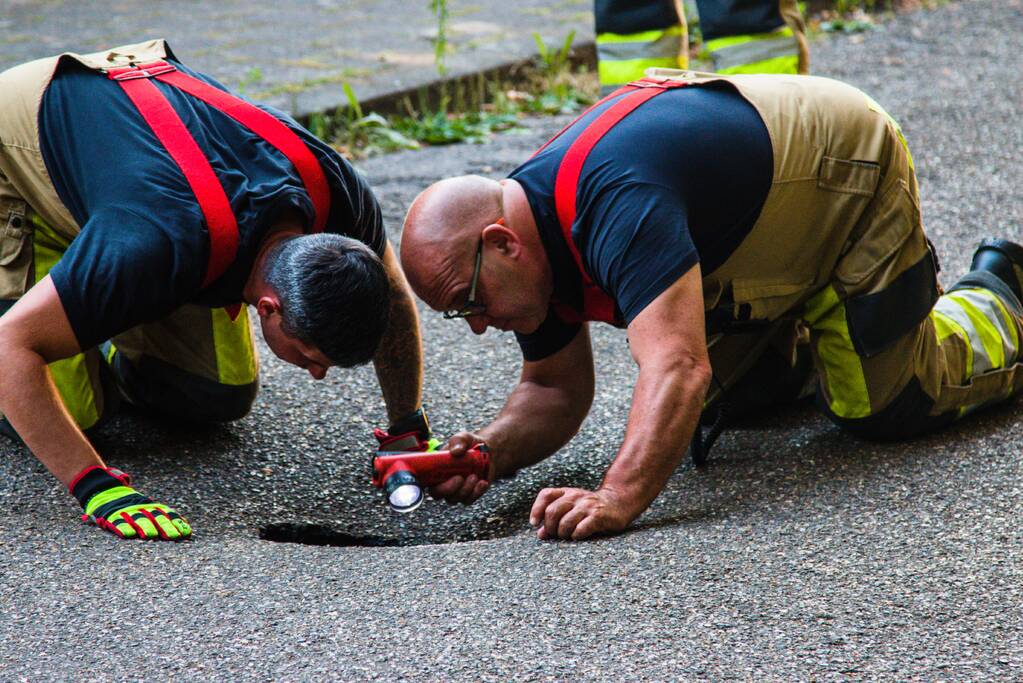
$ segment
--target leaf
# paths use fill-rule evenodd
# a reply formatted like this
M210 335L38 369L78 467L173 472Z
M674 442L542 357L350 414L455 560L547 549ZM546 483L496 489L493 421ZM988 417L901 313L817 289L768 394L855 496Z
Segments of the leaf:
M348 101L349 107L353 114L353 118L356 120L363 119L363 114L361 108L352 88L348 82L343 82L342 87Z

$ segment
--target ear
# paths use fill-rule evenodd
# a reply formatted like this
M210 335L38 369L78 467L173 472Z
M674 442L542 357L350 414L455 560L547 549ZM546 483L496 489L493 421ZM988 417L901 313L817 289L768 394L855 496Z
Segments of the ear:
M489 225L483 230L482 235L485 244L497 250L498 253L513 258L517 258L522 251L523 247L522 241L514 231L502 224L495 223Z
M261 296L256 303L256 309L260 318L267 318L280 312L280 303L276 296L268 296Z

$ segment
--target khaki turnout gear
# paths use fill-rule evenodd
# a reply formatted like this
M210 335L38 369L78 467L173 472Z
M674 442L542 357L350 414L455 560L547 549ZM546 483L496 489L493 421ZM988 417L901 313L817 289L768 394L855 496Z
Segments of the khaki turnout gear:
M236 419L248 412L258 389L258 359L246 308L233 319L225 310L186 304L164 319L139 326L116 336L108 343L48 366L65 405L80 427L87 430L112 415L122 397L145 410L161 416L213 422ZM155 40L85 55L69 53L24 64L0 73L0 227L0 311L6 311L33 285L48 274L81 230L58 196L44 164L39 137L38 113L45 90L63 63L72 60L96 71L169 57L164 40Z
M874 101L855 88L826 78L744 75L726 77L682 71L651 70L649 77L680 79L694 84L728 82L760 112L774 147L774 178L759 219L735 252L716 271L702 275L714 380L707 403L722 401L770 346L796 364L796 341L808 335L819 380L818 399L827 414L844 427L868 437L893 438L909 436L1015 394L1023 387L1020 341L1023 330L1023 308L1011 290L988 273L972 273L942 296L937 279L937 261L923 231L913 162L898 124Z

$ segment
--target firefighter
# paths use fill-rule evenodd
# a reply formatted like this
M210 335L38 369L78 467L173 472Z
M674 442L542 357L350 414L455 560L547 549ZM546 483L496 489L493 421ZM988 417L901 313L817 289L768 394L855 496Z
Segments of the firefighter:
M383 228L380 207L368 185L347 162L285 114L238 98L212 79L183 66L161 39L92 54L68 54L23 64L0 74L0 407L3 432L22 441L83 505L83 518L121 537L180 539L190 536L192 527L174 509L136 492L125 473L107 466L85 435L112 415L122 400L147 413L177 422L219 423L239 419L250 410L258 388L258 363L246 305L254 307L267 345L276 355L321 380L332 366L348 367L374 360L392 427L378 437L397 447L415 447L430 437L421 406L421 354L416 308Z
M465 320L476 335L490 327L514 331L524 357L520 381L493 422L473 433L462 432L450 440L453 451L481 441L490 446L496 477L505 477L556 452L578 431L594 396L594 371L587 323L592 320L624 327L639 372L623 442L596 491L558 487L540 492L529 515L541 538L579 538L621 531L655 499L697 435L701 413L727 405L730 395L773 349L795 371L797 341L809 337L819 407L843 429L866 438L899 439L935 429L979 408L1004 400L1023 389L1020 339L1023 332L1023 248L1005 240L985 240L977 250L971 270L945 293L938 287L936 259L923 230L913 161L898 125L875 101L851 86L818 77L778 75L717 75L655 70L645 82L624 88L587 111L501 182L470 175L439 182L422 193L409 208L402 240L402 264L413 289L431 308ZM449 479L433 491L451 502L473 502L491 483L471 476Z
M687 13L691 20L698 17L706 51L712 60L714 71L724 74L745 73L809 73L809 55L804 21L795 0L694 0L688 0L683 7L683 0L595 0L594 6L599 80L604 94L633 80L641 78L647 68L688 68L689 47Z

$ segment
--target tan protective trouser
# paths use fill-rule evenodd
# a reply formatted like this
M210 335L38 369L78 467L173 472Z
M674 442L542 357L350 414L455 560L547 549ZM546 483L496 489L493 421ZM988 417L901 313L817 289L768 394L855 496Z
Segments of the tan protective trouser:
M258 384L258 361L246 309L233 322L224 310L187 304L160 321L139 326L116 336L102 359L98 349L86 349L83 354L51 364L49 368L66 406L81 428L89 428L110 414L118 393L104 390L104 375L111 366L121 390L133 402L164 415L202 421L223 421L244 416L254 399ZM24 64L0 73L0 288L1 311L7 309L35 283L45 277L81 229L58 196L46 168L40 148L38 113L45 90L63 63L70 59L94 69L165 58L170 54L164 40L155 40L88 55L65 54ZM106 168L98 170L116 183L116 173Z
M717 382L711 400L740 377L768 342L794 338L797 328L809 329L823 407L838 423L869 436L896 437L910 434L983 405L1004 399L1023 388L1023 367L1018 363L1023 314L1015 298L976 287L939 297L935 261L923 231L913 162L898 125L873 100L851 86L827 79L795 76L718 76L656 69L648 74L700 83L724 81L732 84L759 112L770 134L774 155L774 178L761 214L749 235L722 266L702 278L709 327L728 331L709 340Z

